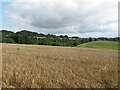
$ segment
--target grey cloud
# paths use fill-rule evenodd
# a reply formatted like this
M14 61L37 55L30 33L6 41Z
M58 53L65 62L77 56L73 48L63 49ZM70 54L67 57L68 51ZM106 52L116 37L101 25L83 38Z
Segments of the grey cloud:
M21 18L15 19L16 18L11 18L20 23L23 22L22 27L26 27L25 28L29 26L36 30L37 31L41 31L47 33L80 33L103 32L108 32L109 28L110 29L110 25L115 23L116 24L117 24L116 20L117 20L116 16L117 14L116 10L117 8L112 5L114 3L109 3L109 5L104 5L108 3L107 1L105 4L102 1L98 3L96 0L96 3L92 4L91 1L87 0L90 2L82 2L81 4L80 0L68 0L69 3L64 3L65 0L62 1L64 2L55 2L47 3L43 1L34 3L28 2L16 3L15 1L10 7L12 8L8 9L10 11L10 15L14 16L15 15ZM115 25L115 27L111 29L110 31L114 31L117 27ZM110 17L115 16L111 19ZM110 12L111 8L113 10ZM13 15L13 13L12 11L15 11ZM23 23L24 24L26 25L23 26ZM115 12L114 14L112 13L113 12ZM54 1L56 0L52 0ZM24 22L25 21L27 22Z

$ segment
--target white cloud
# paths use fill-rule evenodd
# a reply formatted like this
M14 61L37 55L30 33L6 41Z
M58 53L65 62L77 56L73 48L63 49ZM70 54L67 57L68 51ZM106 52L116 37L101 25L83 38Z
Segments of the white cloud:
M62 1L56 0L30 0L29 2L25 2L20 0L16 0L16 2L14 2L8 7L7 11L9 14L12 21L16 21L21 29L25 29L34 30L40 32L58 34L63 34L76 35L76 33L84 35L91 36L92 34L96 34L93 36L101 34L109 36L109 34L113 33L117 35L118 29L118 12L117 8L118 0L95 0L97 1L91 0L84 0L86 1L80 0L60 0Z

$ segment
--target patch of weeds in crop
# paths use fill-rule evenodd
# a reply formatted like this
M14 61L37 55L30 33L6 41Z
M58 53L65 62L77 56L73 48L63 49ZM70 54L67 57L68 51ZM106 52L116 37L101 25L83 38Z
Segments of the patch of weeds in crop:
M17 48L17 50L20 50L20 48Z
M36 56L36 59L40 59L40 56Z
M77 88L86 88L86 87L82 85L78 85Z

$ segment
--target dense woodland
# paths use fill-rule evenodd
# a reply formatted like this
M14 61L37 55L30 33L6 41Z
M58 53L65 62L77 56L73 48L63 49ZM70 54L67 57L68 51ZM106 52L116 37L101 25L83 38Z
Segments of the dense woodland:
M108 41L120 41L120 37L110 38L104 37L94 38L88 37L90 38L81 38L76 36L72 37L69 37L66 35L63 36L63 35L58 36L50 34L45 35L45 34L34 32L29 31L25 30L19 31L15 33L15 32L4 30L0 30L1 37L0 38L0 42L5 43L11 43L26 44L31 44L40 45L44 45L59 46L71 46L71 47L80 45L81 44L82 44L93 41L98 41L102 40L103 42L103 40Z

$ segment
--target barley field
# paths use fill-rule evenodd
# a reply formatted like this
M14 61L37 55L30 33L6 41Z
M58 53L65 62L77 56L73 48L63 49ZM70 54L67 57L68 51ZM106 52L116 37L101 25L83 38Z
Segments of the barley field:
M118 51L116 50L111 50L95 49L72 47L60 47L50 46L34 45L14 44L2 44L2 87L5 88L118 88Z

